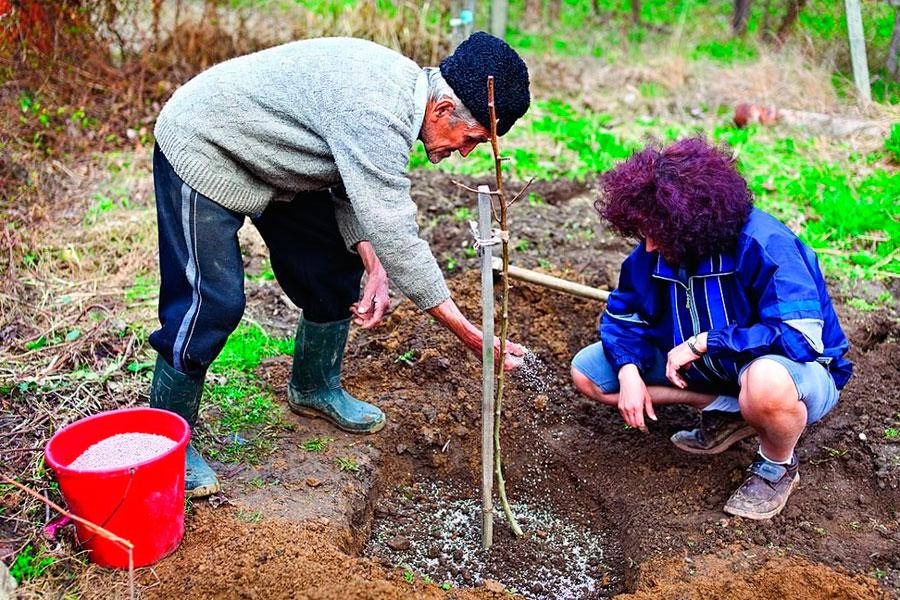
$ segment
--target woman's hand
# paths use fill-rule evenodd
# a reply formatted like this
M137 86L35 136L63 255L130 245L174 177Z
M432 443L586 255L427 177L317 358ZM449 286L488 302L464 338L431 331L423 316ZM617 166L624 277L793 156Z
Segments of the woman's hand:
M657 420L649 392L636 366L631 363L622 367L619 372L619 377L620 388L618 398L618 408L627 425L648 432L644 419L644 413L653 420Z
M670 350L667 356L666 375L667 379L680 389L687 389L687 383L682 376L680 372L686 367L701 357L694 353L686 341ZM707 345L707 333L703 332L696 337L695 348L702 353L706 351Z

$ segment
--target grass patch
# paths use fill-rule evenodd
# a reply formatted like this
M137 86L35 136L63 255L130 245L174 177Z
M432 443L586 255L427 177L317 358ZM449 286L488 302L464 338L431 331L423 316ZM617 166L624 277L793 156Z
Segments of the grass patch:
M211 375L205 390L207 413L206 426L201 436L203 448L209 457L222 462L247 462L253 464L274 450L277 431L290 427L283 419L283 410L266 384L253 373L263 359L279 355L292 355L294 342L289 338L275 338L270 336L258 325L244 321L229 338L223 350L210 368Z
M55 558L46 554L42 551L38 550L36 551L32 545L28 543L22 551L18 553L9 568L9 572L18 584L34 580L39 577L56 562Z
M335 459L335 463L338 467L340 471L345 472L357 473L360 469L360 465L358 463L356 459L349 457L338 457Z
M330 443L334 442L334 438L324 437L314 437L304 442L301 446L301 448L308 452L319 453L325 451Z

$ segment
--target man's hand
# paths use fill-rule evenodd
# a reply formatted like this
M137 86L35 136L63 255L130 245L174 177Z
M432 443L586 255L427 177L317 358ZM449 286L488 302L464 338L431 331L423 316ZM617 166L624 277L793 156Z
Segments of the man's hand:
M653 421L657 420L649 392L635 364L627 364L621 368L618 375L620 386L618 401L618 408L627 425L648 432L644 419L644 411Z
M687 342L683 343L670 350L667 356L666 375L667 379L680 389L687 389L687 384L680 372L684 368L700 358L692 351ZM705 352L707 347L707 332L697 335L695 346L700 352Z
M367 279L360 300L352 305L351 309L355 316L354 323L364 329L374 328L382 319L389 306L389 288L387 275L375 253L371 243L367 241L361 241L356 247L366 269Z
M525 347L511 341L507 339L506 348L506 355L504 361L504 370L511 371L522 365L524 360L524 355L528 352ZM494 336L494 349L495 361L499 360L500 352L500 339ZM482 348L479 344L478 351Z
M427 311L432 316L452 332L475 354L480 357L482 353L482 332L464 317L452 299L448 299ZM507 341L506 354L503 361L505 371L510 371L520 366L523 361L523 357L527 351L524 347L513 342ZM495 360L499 360L499 338L494 337L494 346Z

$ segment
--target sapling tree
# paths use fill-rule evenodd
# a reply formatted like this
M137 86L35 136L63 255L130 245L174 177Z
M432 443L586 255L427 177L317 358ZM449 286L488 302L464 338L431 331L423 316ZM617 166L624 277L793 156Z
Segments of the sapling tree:
M505 158L501 155L498 137L493 76L488 76L487 91L490 124L490 142L494 158L495 174L495 189L491 190L485 185L476 190L460 186L479 194L481 228L476 235L477 243L482 246L483 258L482 262L483 282L489 280L491 274L490 245L501 244L502 267L501 273L502 293L499 339L500 365L495 397L488 392L493 388L493 290L489 283L484 285L482 293L485 310L484 337L484 379L485 401L483 405L482 469L483 473L482 490L482 509L484 514L482 538L483 546L487 549L492 543L492 497L490 471L492 462L501 506L512 530L516 536L522 536L522 531L508 501L502 467L500 437L500 420L506 379L504 366L509 326L509 256L508 208L525 195L532 180L509 202L504 191L502 167ZM490 235L491 214L500 227L496 237ZM488 448L492 438L493 453ZM493 432L489 432L492 423Z

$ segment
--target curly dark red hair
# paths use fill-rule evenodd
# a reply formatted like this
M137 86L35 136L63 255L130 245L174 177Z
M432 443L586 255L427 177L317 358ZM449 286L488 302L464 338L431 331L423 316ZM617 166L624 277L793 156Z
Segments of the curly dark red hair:
M704 257L733 249L740 231L747 220L752 207L753 199L746 182L736 170L733 159L726 150L712 145L702 138L686 138L661 149L650 145L601 176L601 195L594 205L602 217L608 221L613 230L629 238L652 239L668 262L694 263Z

